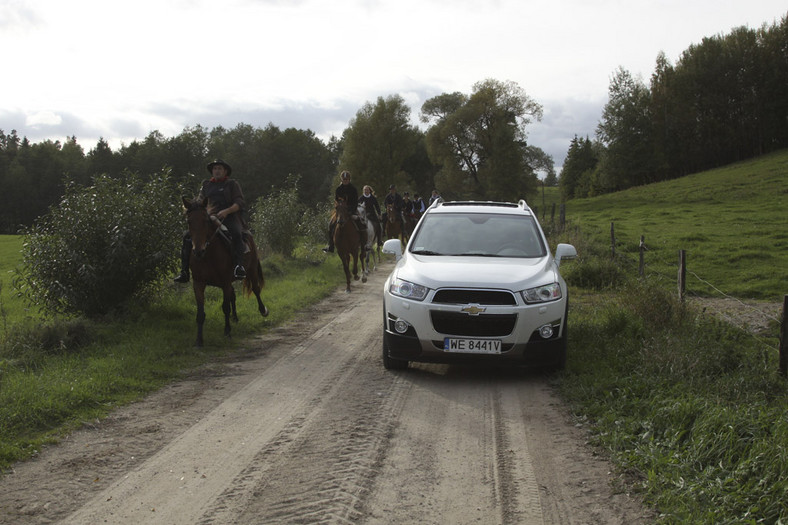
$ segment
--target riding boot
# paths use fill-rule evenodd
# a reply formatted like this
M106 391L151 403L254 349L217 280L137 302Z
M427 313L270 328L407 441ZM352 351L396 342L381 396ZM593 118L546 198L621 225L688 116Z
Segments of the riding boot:
M190 237L188 234L183 237L183 243L181 249L181 272L173 280L177 283L187 283L190 279L190 274L189 269L190 263L191 241Z
M327 247L323 248L323 252L329 253L333 253L335 248L334 243L334 233L336 226L336 222L332 221L329 225L329 242Z
M239 247L237 242L233 242L233 254L234 277L236 280L240 280L245 279L247 275L245 269L243 265L243 242L240 247Z

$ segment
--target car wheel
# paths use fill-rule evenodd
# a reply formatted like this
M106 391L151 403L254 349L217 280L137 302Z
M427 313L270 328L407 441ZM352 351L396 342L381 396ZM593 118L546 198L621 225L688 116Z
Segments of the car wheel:
M397 370L406 369L409 363L407 360L395 359L390 357L385 330L386 317L385 306L383 311L384 317L384 329L382 349L382 359L384 368L388 370Z
M388 345L386 344L385 335L384 339L382 355L384 368L388 370L400 370L408 368L409 361L405 360L398 359L392 358L388 355Z
M568 300L566 301L565 313L563 321L563 332L559 344L555 363L551 370L555 371L565 370L567 358L568 334Z

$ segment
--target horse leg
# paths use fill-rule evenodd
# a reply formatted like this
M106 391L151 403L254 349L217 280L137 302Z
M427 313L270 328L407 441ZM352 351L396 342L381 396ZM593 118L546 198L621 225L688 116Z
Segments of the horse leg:
M255 269L251 272L247 272L247 279L250 279L251 288L256 298L259 312L263 317L267 317L269 315L269 311L261 299L262 279L262 268L258 260Z
M224 332L225 337L230 338L231 336L231 329L230 318L235 300L235 294L231 284L228 284L223 290L223 295L222 310L224 314L225 323Z
M236 296L234 288L233 288L232 292L231 301L231 314L232 320L236 323L238 323L238 319L236 307Z
M203 347L203 327L206 315L204 310L205 290L205 284L194 281L193 287L197 308L196 322L197 324L197 337L194 345L198 347Z
M349 254L344 254L341 258L346 278L346 293L350 293L351 289L350 285L351 281L351 274L349 266L350 264L349 260L351 255Z
M352 260L353 264L352 268L352 272L354 280L359 280L358 263L358 250L354 250L352 253Z

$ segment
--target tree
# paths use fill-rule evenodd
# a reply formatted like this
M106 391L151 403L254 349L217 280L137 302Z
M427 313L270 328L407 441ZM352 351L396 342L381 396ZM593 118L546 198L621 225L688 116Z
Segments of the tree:
M643 82L635 78L625 69L619 68L611 80L609 88L609 99L603 110L602 120L597 127L597 137L606 148L601 159L601 184L604 191L614 191L654 181L656 169L654 158L654 146L649 108L650 92Z
M572 140L564 163L559 183L563 199L588 196L588 188L592 186L592 176L597 166L599 159L592 142L588 137L580 140L576 135Z
M343 150L340 160L340 169L348 169L357 185L369 184L379 195L383 195L391 182L403 188L417 185L427 174L406 171L406 167L412 169L420 166L419 162L408 163L418 157L422 134L416 127L410 124L410 109L400 95L391 95L385 98L379 96L375 104L367 103L358 111L343 134L342 139Z
M441 167L435 179L444 197L483 198L501 200L514 200L536 192L537 180L535 170L542 168L552 169L552 162L540 149L527 145L525 128L533 119L540 120L542 116L542 107L527 96L516 83L488 79L474 85L470 97L459 93L443 94L426 101L421 110L421 121L432 124L427 133L427 150L433 163Z

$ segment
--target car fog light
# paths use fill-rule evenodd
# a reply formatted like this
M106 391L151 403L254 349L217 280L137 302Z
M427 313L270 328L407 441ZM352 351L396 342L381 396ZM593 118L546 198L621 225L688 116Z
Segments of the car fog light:
M409 325L406 321L399 319L395 321L394 328L397 333L403 334L408 330L409 326Z
M542 338L547 339L553 336L554 331L552 326L550 325L544 325L539 328L539 333Z

